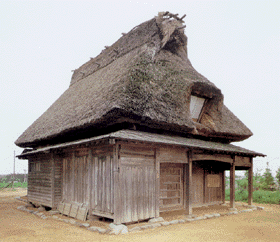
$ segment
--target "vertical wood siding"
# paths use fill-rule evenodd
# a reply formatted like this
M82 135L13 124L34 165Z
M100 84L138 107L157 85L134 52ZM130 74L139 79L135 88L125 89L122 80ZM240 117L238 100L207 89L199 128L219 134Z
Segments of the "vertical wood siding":
M54 199L52 208L53 207L57 207L58 203L62 200L62 185L63 167L63 160L61 157L55 156L54 161L54 178L53 176L54 182L53 184L54 186L53 190L54 194Z
M91 206L93 214L113 218L114 208L114 172L115 168L113 162L113 155L108 155L104 156L102 155L93 157L91 166L92 168L90 174L92 177L92 181L91 202L92 202Z
M120 174L119 178L120 186L120 201L121 210L120 219L122 223L142 220L154 217L156 216L156 194L155 192L156 180L155 163L154 150L145 148L126 147L122 147L120 155Z
M192 204L194 207L203 205L204 203L204 189L205 185L204 176L204 169L194 163L193 165L192 184L193 187L192 192Z
M206 169L205 174L205 203L207 203L222 202L222 172L220 171L214 171L216 170L208 171ZM208 178L210 174L214 174L218 175L219 182L219 186L215 187L208 187L207 178Z
M66 202L74 202L79 203L88 204L89 195L88 184L88 155L78 156L73 155L72 157L67 157L63 159L63 200Z
M193 193L192 197L193 201L193 206L196 207L200 206L204 204L211 204L219 202L222 202L222 172L217 165L218 164L213 163L210 161L206 162L195 162L193 166ZM209 177L209 175L214 175L214 174L218 176L219 182L218 180L217 186L212 186L206 181Z

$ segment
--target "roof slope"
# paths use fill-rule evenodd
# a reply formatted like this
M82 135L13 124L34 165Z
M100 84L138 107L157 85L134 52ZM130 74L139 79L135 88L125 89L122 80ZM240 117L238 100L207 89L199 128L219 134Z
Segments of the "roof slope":
M33 150L24 150L22 154L16 157L22 158L26 158L31 155L39 153L44 153L48 151L59 149L66 147L72 147L76 145L88 144L89 142L93 142L103 140L108 140L112 139L119 140L127 140L139 142L144 142L152 144L166 145L179 146L202 150L206 150L215 152L220 153L224 153L233 155L250 156L254 157L259 156L266 156L266 155L234 145L215 142L207 141L196 139L177 136L164 135L152 133L138 131L128 130L121 130L115 132L99 136L93 137L86 139L78 140L61 144L57 144L44 147Z
M218 137L231 141L242 140L252 135L251 131L235 116L224 106L222 93L217 87L193 68L187 56L187 38L184 33L183 20L172 14L166 13L161 13L156 17L135 27L111 46L102 51L99 55L75 70L69 87L42 116L37 119L15 142L20 147L35 147L45 140L50 140L55 137L94 127L98 128L126 121L138 123L142 125L208 137ZM209 98L200 123L196 123L191 119L189 108L191 93Z

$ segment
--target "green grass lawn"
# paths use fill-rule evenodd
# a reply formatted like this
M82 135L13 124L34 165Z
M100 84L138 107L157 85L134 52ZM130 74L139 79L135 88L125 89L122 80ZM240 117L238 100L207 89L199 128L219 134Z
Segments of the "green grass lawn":
M16 182L18 183L14 183L14 188L20 187L23 188L27 188L27 182L21 182L23 183L20 182ZM4 187L8 186L9 183L3 182L0 183L0 188L4 188ZM12 187L12 184L10 184L9 187Z

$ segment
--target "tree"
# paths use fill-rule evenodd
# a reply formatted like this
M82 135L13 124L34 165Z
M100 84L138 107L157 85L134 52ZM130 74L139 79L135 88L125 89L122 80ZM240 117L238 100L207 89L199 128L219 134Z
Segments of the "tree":
M278 184L278 188L280 188L280 167L279 167L276 173L276 180Z
M267 161L267 167L263 175L264 179L263 188L265 190L274 190L275 188L275 184L274 179L272 175L271 170L269 168L269 164Z

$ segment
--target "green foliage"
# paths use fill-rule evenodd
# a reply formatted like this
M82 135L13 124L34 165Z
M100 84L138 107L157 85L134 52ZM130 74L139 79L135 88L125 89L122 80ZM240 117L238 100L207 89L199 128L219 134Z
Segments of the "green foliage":
M280 192L278 191L270 191L258 190L253 192L253 202L260 203L276 204L280 204ZM248 191L244 190L237 190L235 193L235 200L238 201L247 202L248 200ZM226 200L230 201L230 189L226 189Z
M275 183L271 171L268 167L267 163L267 167L264 173L262 175L258 170L253 176L253 201L257 203L263 203L280 204L280 191L275 191ZM245 175L245 177L236 181L237 187L236 186L235 199L236 201L240 201L247 202L248 200L248 176L249 174L246 170ZM276 177L278 184L280 183L280 169L279 167ZM226 200L230 200L230 189L226 189Z
M271 191L275 190L275 184L274 179L272 175L271 170L267 167L263 175L264 181L263 179L262 188L264 190L271 190Z
M278 184L279 187L280 185L280 167L279 167L276 173L276 180Z
M14 185L15 188L19 187L23 188L27 188L27 184L29 183L26 182L15 182ZM0 182L0 188L3 188L8 186L9 184L9 187L12 187L12 183Z

